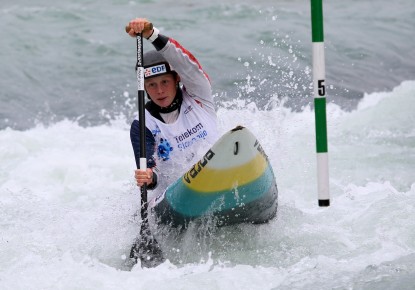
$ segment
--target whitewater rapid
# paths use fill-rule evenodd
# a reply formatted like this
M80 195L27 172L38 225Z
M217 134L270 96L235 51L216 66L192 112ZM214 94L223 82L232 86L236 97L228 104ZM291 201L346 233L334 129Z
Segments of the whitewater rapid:
M329 209L317 207L314 113L310 107L294 113L276 98L271 101L266 111L258 109L253 100L239 100L232 110L223 106L217 110L222 133L237 125L245 125L256 135L270 159L276 175L279 191L279 211L276 219L268 224L259 226L247 225L218 229L212 233L191 230L181 243L166 247L168 261L154 269L142 269L137 265L129 272L123 264L139 228L139 218L135 216L139 206L139 193L133 179L134 160L129 138L129 120L121 118L106 125L83 127L72 121L61 121L48 126L38 125L31 129L20 131L7 128L0 131L0 289L279 289L411 289L415 283L415 223L412 217L415 209L415 97L415 81L405 81L391 91L366 94L355 110L348 112L331 103L327 107L331 201Z

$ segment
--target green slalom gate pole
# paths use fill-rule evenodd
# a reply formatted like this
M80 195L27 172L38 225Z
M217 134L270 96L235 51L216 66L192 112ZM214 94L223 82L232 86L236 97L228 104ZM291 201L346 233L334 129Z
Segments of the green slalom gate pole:
M318 204L322 207L330 205L329 182L328 152L327 137L326 104L325 68L324 45L323 16L323 7L322 0L311 0L312 35L313 64L313 79L314 97L315 119L316 145L317 158Z

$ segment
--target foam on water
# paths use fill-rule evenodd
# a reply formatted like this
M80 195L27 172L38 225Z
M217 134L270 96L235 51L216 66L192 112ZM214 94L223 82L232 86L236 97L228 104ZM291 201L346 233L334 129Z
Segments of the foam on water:
M328 208L317 208L314 127L314 112L307 108L302 112L292 112L275 99L266 111L259 110L253 102L239 100L233 109L220 108L218 112L221 130L225 131L237 125L245 125L255 134L268 154L277 177L280 204L277 218L268 224L260 226L246 225L231 228L205 229L192 228L180 241L162 242L169 261L153 269L142 269L138 266L127 272L124 260L139 229L139 220L135 215L139 205L139 194L133 180L134 159L129 142L129 129L124 120L113 121L110 125L83 128L75 122L64 121L45 127L40 125L27 131L0 130L0 289L278 289L409 289L415 284L415 221L411 217L415 209L415 156L414 105L415 81L406 81L392 91L365 95L357 110L347 113L334 104L328 104L330 175L332 205Z

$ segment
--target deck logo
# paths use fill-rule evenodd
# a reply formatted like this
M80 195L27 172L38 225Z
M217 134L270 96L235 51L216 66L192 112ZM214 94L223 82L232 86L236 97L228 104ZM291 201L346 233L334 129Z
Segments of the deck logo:
M167 191L167 189L158 195L152 200L151 200L149 205L150 207L154 207L164 199L166 191Z
M263 149L261 145L260 145L258 140L256 140L254 146L255 147L256 147L259 153L268 161L268 157Z
M183 177L186 182L190 184L192 179L196 178L196 177L198 174L206 165L213 157L216 154L211 150L209 150L200 161L193 166L189 171L185 173Z

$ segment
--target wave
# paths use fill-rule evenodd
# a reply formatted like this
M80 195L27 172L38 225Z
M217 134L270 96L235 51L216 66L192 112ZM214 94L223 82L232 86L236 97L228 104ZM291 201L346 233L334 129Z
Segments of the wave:
M139 207L139 193L133 181L134 158L129 139L129 125L124 117L105 125L82 127L75 121L62 121L46 126L42 125L23 131L7 128L0 131L0 229L1 233L0 280L5 289L54 287L59 284L66 288L89 285L93 288L111 288L107 285L132 285L144 288L171 285L172 281L191 289L200 284L200 277L214 280L221 276L216 288L223 289L233 281L250 277L245 289L261 289L276 287L306 289L313 285L329 288L344 286L363 287L367 285L413 285L414 261L414 223L409 218L415 205L415 182L413 172L415 161L414 103L415 81L405 81L390 92L366 94L354 111L346 111L331 102L327 107L329 140L331 207L323 209L317 207L314 128L314 113L310 107L296 113L275 98L267 110L260 110L253 102L245 101L233 109L219 108L218 113L221 131L225 131L236 125L246 125L256 135L270 159L275 171L279 188L280 209L276 220L260 227L249 225L213 232L210 239L205 239L197 229L180 244L168 249L169 261L154 269L146 270L136 267L130 272L121 271L132 242L138 232L139 221L135 214ZM147 279L149 271L157 275Z

